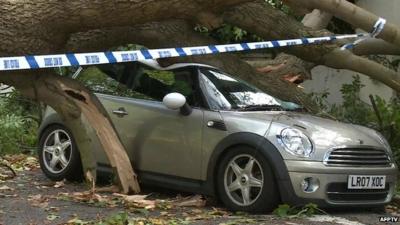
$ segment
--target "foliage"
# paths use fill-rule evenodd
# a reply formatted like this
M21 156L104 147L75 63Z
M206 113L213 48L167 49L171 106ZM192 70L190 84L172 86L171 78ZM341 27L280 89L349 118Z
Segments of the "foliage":
M344 84L341 89L343 99L343 103L340 105L336 105L328 106L326 99L329 94L325 90L323 93L317 94L313 93L312 97L321 107L324 110L337 119L341 121L362 125L379 131L387 140L393 152L397 164L400 164L400 100L397 98L387 101L378 96L374 96L373 98L376 105L376 111L371 105L364 102L360 99L360 89L365 86L361 82L359 76L354 76L354 81L350 84Z
M1 132L0 139L0 155L8 153L13 153L20 152L23 150L30 150L36 146L37 136L37 130L40 118L40 107L36 104L23 97L19 92L15 91L8 94L2 94L0 100L0 128Z
M372 120L374 115L371 110L372 108L367 104L360 99L360 93L361 89L365 86L361 83L359 76L355 76L353 82L350 84L344 84L341 89L341 91L343 98L343 104L340 106L336 106L334 105L331 109L331 114L332 114L339 119L351 123L357 124L364 125L368 126L370 121Z
M137 95L131 90L126 88L112 78L108 76L102 72L96 67L89 67L80 73L77 79L94 92L99 93L113 95L128 97L133 97Z
M348 23L342 20L335 17L333 17L329 23L327 27L327 29L333 33L338 34L350 34L355 32L354 28Z
M291 206L287 204L282 204L277 207L273 212L275 214L280 217L294 218L307 216L308 217L316 214L325 213L325 212L320 209L319 209L317 205L312 203L307 204L301 207L293 206Z
M201 26L197 26L195 27L195 31L196 31L209 36L221 43L227 43L248 42L253 42L262 41L263 39L256 35L250 33L238 27L227 24L223 24L222 26L218 28L213 30L209 30L205 27Z
M105 221L104 222L100 222L99 225L124 225L128 224L128 214L126 212L122 212L105 219Z

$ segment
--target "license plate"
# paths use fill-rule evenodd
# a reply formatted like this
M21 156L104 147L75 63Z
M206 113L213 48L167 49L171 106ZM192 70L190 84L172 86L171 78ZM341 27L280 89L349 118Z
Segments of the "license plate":
M376 176L356 175L349 175L348 180L348 189L384 189L385 187L386 176Z

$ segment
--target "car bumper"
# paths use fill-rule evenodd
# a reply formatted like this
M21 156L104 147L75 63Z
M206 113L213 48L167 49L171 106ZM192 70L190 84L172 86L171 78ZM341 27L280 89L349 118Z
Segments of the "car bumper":
M286 193L281 193L282 197L284 201L293 204L316 203L321 206L361 206L382 205L390 202L394 192L396 183L398 170L396 165L394 164L389 167L332 167L326 166L321 162L286 160L285 163L288 170L289 177L289 181L284 181L280 183L285 187ZM377 190L378 189L352 190L347 189L347 181L349 175L386 175L386 185L385 189ZM312 192L304 192L301 183L306 178L313 178L318 184L319 188Z

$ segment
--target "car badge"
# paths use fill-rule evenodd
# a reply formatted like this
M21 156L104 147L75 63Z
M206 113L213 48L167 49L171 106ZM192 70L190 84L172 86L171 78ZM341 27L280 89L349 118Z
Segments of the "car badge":
M364 144L364 141L360 139L358 139L360 145Z

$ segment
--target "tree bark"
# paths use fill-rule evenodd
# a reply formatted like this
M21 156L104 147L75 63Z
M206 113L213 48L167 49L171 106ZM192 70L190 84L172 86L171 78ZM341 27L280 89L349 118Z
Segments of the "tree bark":
M269 6L258 2L246 3L235 7L222 15L225 21L235 25L269 40L287 38L296 38L306 36L313 36L332 35L327 31L314 31L301 25L300 23L291 18L286 17L284 13L276 10ZM400 92L400 88L399 83L400 77L396 71L391 70L380 64L354 55L350 52L346 50L337 50L340 45L333 43L328 44L307 46L308 47L297 47L283 48L283 50L310 62L338 69L347 69L359 72L381 82L394 89L395 91ZM357 63L354 65L348 64L349 60ZM343 42L338 43L343 45ZM366 68L370 68L368 71Z
M87 125L83 121L87 120L96 132L101 143L106 152L112 167L116 169L122 189L124 193L134 192L136 193L140 191L139 185L136 180L136 175L133 171L127 154L118 137L106 111L96 97L87 89L78 82L69 78L59 76L43 70L33 71L3 72L0 77L0 82L6 83L13 86L20 91L26 96L35 100L45 102L57 111L63 119L68 127L75 131L74 134L80 141L78 146L80 149L85 172L89 171L95 178L96 170L96 164L91 147L90 140L87 139ZM88 152L82 152L81 147L82 147Z
M52 1L46 0L35 0L34 2L22 1L0 0L0 18L2 22L0 25L0 39L2 43L0 46L0 56L22 54L20 55L55 53L59 52L66 42L70 34L94 29L121 26L127 26L154 21L162 21L166 19L174 18L185 19L195 24L199 18L192 15L200 15L205 12L210 12L217 14L223 10L237 4L250 1L251 0L231 0L227 1L223 0L204 1L190 0L169 0L171 1L157 0L140 1L124 0L113 1L105 0L98 0L94 1L86 0L72 0L68 1L56 0Z
M279 79L283 77L284 79L289 81L293 83L301 83L305 80L312 79L311 74L311 69L316 66L311 63L306 62L300 59L295 56L286 54L281 52L274 60L265 60L261 62L251 62L250 64L257 68L258 71L265 73L269 73L274 70L276 75L277 73ZM303 18L302 23L305 26L315 30L325 29L329 23L333 15L318 10L314 10Z
M373 79L378 80L395 90L399 92L400 90L400 77L398 73L378 63L359 56L355 55L348 51L343 51L339 49L333 51L329 54L325 56L326 65L330 67L337 68L343 68L355 71L356 70L363 74L371 74L368 76ZM344 58L347 60L337 60L340 58Z
M320 10L316 9L315 8L312 12L304 16L303 21L302 19L302 24L307 27L317 30L325 29L328 25L332 18L333 17L332 14L324 12Z
M354 54L359 55L400 55L400 47L397 46L387 42L381 39L374 39L370 38L363 41L354 46L353 50L352 48L351 50Z

